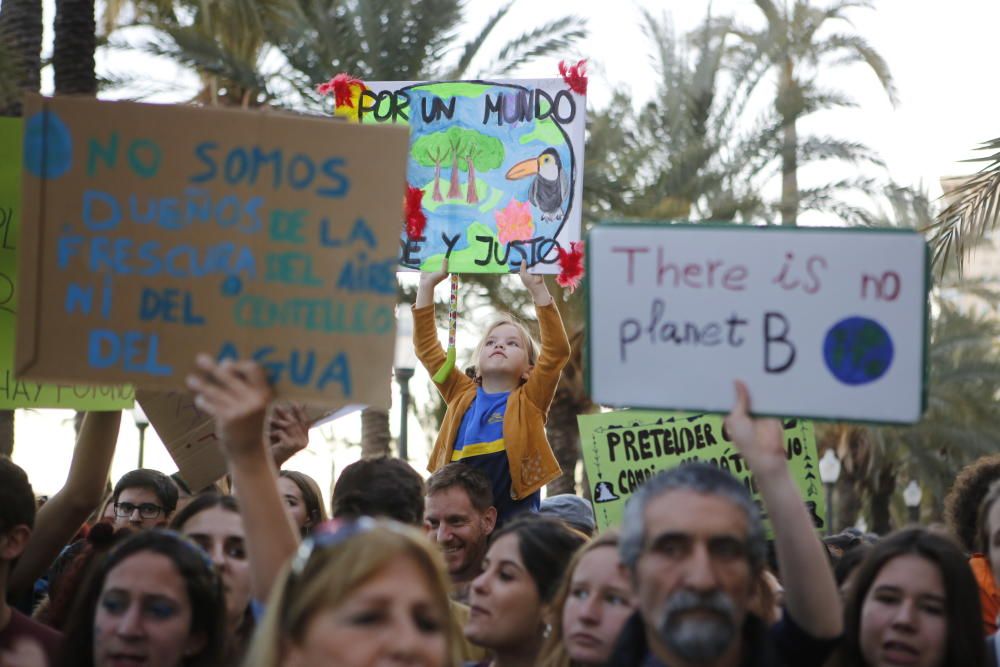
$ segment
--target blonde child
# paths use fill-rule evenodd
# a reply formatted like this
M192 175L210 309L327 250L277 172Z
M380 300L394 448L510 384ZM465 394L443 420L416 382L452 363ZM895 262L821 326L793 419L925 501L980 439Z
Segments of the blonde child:
M529 274L523 261L518 275L534 300L541 338L540 352L525 326L509 316L500 316L488 325L475 353L475 380L455 367L443 382L435 384L448 406L427 467L432 472L451 462L457 461L480 468L491 480L499 525L521 511L538 511L541 487L559 476L561 471L545 435L545 422L563 367L569 359L570 345L559 313L542 276ZM415 353L432 377L445 362L446 354L438 339L435 322L433 294L435 286L448 276L446 259L440 272L422 273L413 312Z

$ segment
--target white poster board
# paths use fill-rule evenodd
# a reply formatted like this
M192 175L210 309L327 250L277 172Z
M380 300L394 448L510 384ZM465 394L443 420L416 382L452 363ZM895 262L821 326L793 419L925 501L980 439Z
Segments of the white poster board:
M895 230L756 227L707 225L603 224L591 230L587 246L589 283L588 376L592 399L604 405L725 412L733 403L733 380L740 379L748 383L755 413L912 424L920 419L924 405L928 272L927 246L920 234Z

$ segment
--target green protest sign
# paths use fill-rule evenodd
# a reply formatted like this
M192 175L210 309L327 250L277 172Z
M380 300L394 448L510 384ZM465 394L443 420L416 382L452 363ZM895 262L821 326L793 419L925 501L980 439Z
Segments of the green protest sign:
M0 185L0 409L31 408L62 408L84 410L114 410L132 408L135 390L127 386L94 386L70 384L43 384L14 378L14 351L17 304L17 253L21 204L21 172L22 118L0 118Z
M771 530L754 478L735 445L728 439L723 427L723 416L715 414L630 410L578 416L582 454L590 485L597 523L600 529L618 526L627 500L640 484L657 473L685 463L697 461L709 463L730 472L744 483L760 507L770 536ZM786 450L791 472L818 530L825 528L826 508L823 502L814 430L810 421L790 419L783 422Z

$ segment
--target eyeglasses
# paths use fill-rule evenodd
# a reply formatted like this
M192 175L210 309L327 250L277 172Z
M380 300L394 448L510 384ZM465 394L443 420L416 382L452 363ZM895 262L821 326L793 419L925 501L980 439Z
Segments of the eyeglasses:
M164 508L152 503L142 503L138 505L127 502L122 502L114 505L116 515L119 517L130 517L138 510L142 518L148 519L157 518Z

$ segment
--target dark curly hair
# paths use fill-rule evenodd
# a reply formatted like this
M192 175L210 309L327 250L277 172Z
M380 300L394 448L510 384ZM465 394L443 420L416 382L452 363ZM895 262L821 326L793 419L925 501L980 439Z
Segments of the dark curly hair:
M978 548L978 517L980 505L992 482L1000 479L1000 453L982 457L960 471L951 489L945 499L944 515L948 526L958 539L967 553L975 552Z

